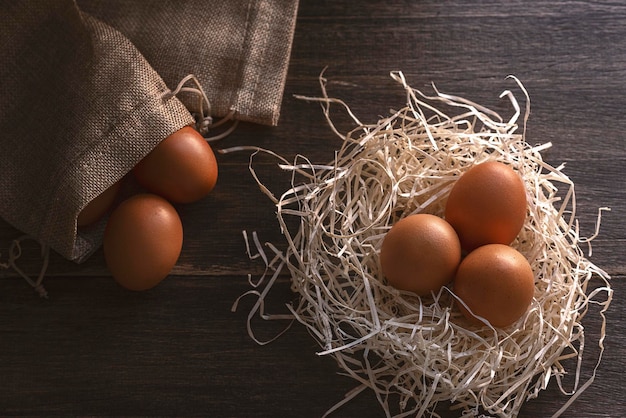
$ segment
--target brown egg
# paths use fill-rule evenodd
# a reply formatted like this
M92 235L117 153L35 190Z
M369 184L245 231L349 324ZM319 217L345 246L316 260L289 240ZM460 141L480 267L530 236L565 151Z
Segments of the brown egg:
M438 291L453 278L461 258L461 248L457 235L451 226L444 220L438 216L427 214L414 214L400 220L387 233L383 241L380 253L380 260L382 271L389 284L399 289L410 291L422 296Z
M168 136L151 152L139 162L133 170L135 176L139 183L148 190L163 197L172 202L179 203L188 203L196 201L205 196L213 189L217 181L218 171L217 161L211 147L199 133L191 127L187 126Z
M479 164L471 168L460 177L452 188L447 201L445 211L445 218L457 232L463 249L470 251L482 245L496 243L510 245L524 225L527 209L525 186L521 178L511 167L499 162L492 161Z
M121 181L118 181L105 190L99 195L92 200L82 209L77 218L77 227L84 227L92 224L101 219L104 215L112 206L117 196L117 194L120 188Z
M471 252L464 258L459 267L454 280L453 291L469 308L475 315L485 318L493 327L505 327L512 324L524 315L532 302L535 287L532 268L524 256L512 247L501 244L489 244L478 248ZM477 325L483 323L459 303L459 307L465 316Z
M183 230L181 221L175 209L168 201L156 195L146 193L133 196L124 201L116 208L108 219L103 242L104 255L107 265L115 280L122 286L131 290L147 290L161 282L170 272L178 260L182 248L183 236Z

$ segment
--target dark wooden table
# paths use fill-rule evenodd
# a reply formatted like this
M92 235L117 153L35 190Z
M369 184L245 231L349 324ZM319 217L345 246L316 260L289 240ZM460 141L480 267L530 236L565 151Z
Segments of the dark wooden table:
M553 142L545 158L553 164L567 163L565 171L576 184L578 215L583 236L593 234L598 207L607 206L591 260L611 274L614 299L608 312L606 350L595 381L565 413L567 417L626 417L624 369L626 365L625 315L626 165L626 6L620 1L474 1L391 1L303 0L300 7L280 123L276 128L242 125L234 134L215 146L257 145L291 158L298 152L319 163L328 162L339 143L324 121L319 106L294 99L293 94L319 95L318 75L326 65L331 95L345 99L362 121L375 122L378 116L404 104L404 92L389 77L389 71L401 69L414 87L428 90L432 81L443 91L463 96L488 106L498 106L498 94L512 84L504 77L513 73L526 85L532 104L527 140L534 143ZM13 272L0 269L0 415L114 415L245 417L319 417L356 384L340 374L333 358L316 356L319 347L302 326L296 325L274 343L260 347L247 335L246 317L255 300L245 298L236 312L230 310L236 298L249 289L247 273L258 274L264 266L247 258L242 231L257 231L261 240L282 244L272 203L260 192L248 171L248 153L219 155L220 179L214 193L201 202L179 208L186 229L182 256L172 276L151 291L136 294L122 289L108 275L101 251L79 266L52 255L44 284L51 297L42 300ZM553 383L535 400L529 401L520 412L523 417L549 417L568 399ZM339 417L379 417L384 415L371 393L365 392L332 416ZM286 190L288 178L270 159L255 166L265 182L275 191ZM587 377L598 355L598 320L589 319L584 371ZM268 310L284 313L283 305L292 299L285 276L271 295ZM25 244L20 266L32 274L39 272L38 246ZM0 226L0 263L5 261L10 241L20 233L3 222ZM270 337L284 324L253 321L259 336Z

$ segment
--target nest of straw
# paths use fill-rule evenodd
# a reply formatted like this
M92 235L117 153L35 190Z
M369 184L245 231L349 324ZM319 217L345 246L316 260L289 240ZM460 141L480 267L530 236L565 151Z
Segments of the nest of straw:
M612 296L608 274L587 260L579 245L594 238L580 238L575 215L574 185L559 167L553 167L543 161L541 152L551 145L531 146L525 141L525 126L530 110L528 96L518 79L512 78L525 96L527 106L522 110L513 94L507 90L500 96L509 99L514 108L513 116L505 120L495 112L470 101L438 92L430 97L409 86L400 71L390 75L406 90L406 106L372 125L361 124L343 101L327 97L324 78L320 78L323 94L320 98L300 97L321 103L331 128L343 139L332 163L318 166L301 157L292 164L281 158L280 168L303 180L276 198L257 180L262 189L276 204L278 221L286 241L286 249L270 244L272 255L268 256L257 240L257 249L273 272L271 280L254 284L263 289L250 291L260 298L254 310L263 309L263 299L280 273L288 271L297 301L289 307L294 318L306 326L321 347L320 355L333 356L344 374L353 377L359 385L327 412L331 413L365 389L373 390L387 417L436 415L436 405L447 401L463 416L490 415L516 417L523 403L545 389L551 379L561 380L566 373L563 360L582 356L585 332L581 323L590 303L601 304L602 326L599 346L602 357L605 315ZM387 286L377 257L385 235L396 221L410 214L423 212L443 216L447 196L456 179L468 168L485 160L496 160L511 165L525 179L528 207L525 225L512 245L527 258L535 274L535 295L528 313L512 326L503 329L471 326L455 306L453 290L450 286L429 297L422 297ZM345 134L339 133L329 117L331 105L344 108L359 127ZM296 217L298 228L290 231L288 218ZM590 288L591 278L599 278L600 286Z

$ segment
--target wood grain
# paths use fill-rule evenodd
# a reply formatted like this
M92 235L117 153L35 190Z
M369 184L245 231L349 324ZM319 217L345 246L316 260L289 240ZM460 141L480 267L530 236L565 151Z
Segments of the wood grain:
M598 207L612 208L603 214L600 236L594 241L591 260L613 276L614 299L608 314L606 349L594 383L563 415L569 417L626 417L622 375L626 356L625 315L626 174L626 118L626 7L619 1L474 1L365 1L301 1L280 124L274 128L244 125L215 148L255 144L291 158L299 153L317 162L329 162L340 143L325 123L319 106L294 99L293 94L320 95L318 76L325 67L330 95L344 99L365 123L405 104L403 92L389 77L389 71L402 70L412 86L429 91L433 82L439 89L506 111L499 92L516 87L506 76L517 75L529 92L532 107L527 139L530 143L553 143L545 158L554 165L565 163L565 172L575 182L581 235L593 235ZM254 300L247 297L235 313L230 308L237 297L249 289L247 273L258 274L263 266L247 258L241 231L257 231L261 240L282 243L272 204L260 191L248 171L249 153L219 154L220 178L214 193L199 203L179 207L186 231L183 253L173 276L151 291L137 294L124 291L109 278L100 250L81 266L52 255L45 283L51 299L42 301L12 271L0 269L0 415L33 415L271 417L319 417L356 384L340 374L332 359L316 356L317 345L302 326L294 323L288 332L270 345L259 346L248 337L245 320ZM548 417L568 400L553 383L535 399L522 408L521 417ZM384 415L371 393L366 392L332 416L341 417L379 417ZM593 311L585 322L588 341L585 350L584 379L589 377L598 355L599 317ZM270 158L258 158L255 168L276 194L288 187L288 179ZM271 312L281 312L292 297L285 277L267 304ZM26 244L20 265L34 275L40 267L38 247ZM0 261L5 261L9 242L20 233L3 222L0 226ZM257 320L253 323L261 338L269 338L287 324ZM442 408L442 416L456 416Z

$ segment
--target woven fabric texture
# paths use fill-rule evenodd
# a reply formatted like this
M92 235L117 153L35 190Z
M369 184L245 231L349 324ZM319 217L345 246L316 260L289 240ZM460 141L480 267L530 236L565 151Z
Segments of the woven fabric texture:
M212 116L223 117L234 111L236 119L267 125L274 125L278 123L294 29L298 4L296 0L78 0L81 8L119 30L133 42L168 85L174 86L187 74L192 73L199 79L212 107ZM190 101L187 105L193 111L194 102Z
M0 216L16 228L69 259L78 262L85 260L101 243L103 223L83 230L76 227L77 216L85 205L125 175L164 138L193 121L193 105L172 95L171 91L182 78L194 73L210 96L213 116L219 117L234 109L242 120L268 124L277 122L286 71L296 6L292 2L192 1L161 2L141 1L86 1L79 4L71 0L30 0L26 2L8 2L0 8L0 53L3 58L0 73ZM275 31L287 43L280 48L267 48ZM226 26L215 23L215 17L232 15L232 20ZM279 71L268 78L263 71ZM211 8L222 11L215 16ZM202 20L211 14L213 20ZM286 22L289 27L275 25Z

